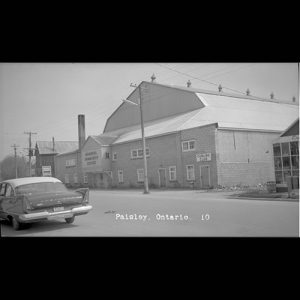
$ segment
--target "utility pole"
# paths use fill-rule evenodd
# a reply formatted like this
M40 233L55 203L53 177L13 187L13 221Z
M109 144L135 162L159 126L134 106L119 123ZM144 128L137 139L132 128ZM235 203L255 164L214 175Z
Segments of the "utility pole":
M10 146L14 148L15 160L15 178L18 178L17 165L17 152L16 151L17 147L20 147L18 145L14 144L15 145Z
M34 132L24 132L24 134L28 134L29 136L29 147L28 149L29 153L28 151L29 155L28 153L29 159L29 177L31 177L31 156L34 156L32 155L33 151L32 153L33 148L31 146L31 135L34 134L38 134Z
M141 128L142 137L143 149L144 169L144 194L149 194L148 179L147 163L146 152L146 145L144 131L143 111L143 101L142 96L141 85L139 85L139 100L140 98L139 105L140 110ZM131 87L135 87L136 89L137 85L135 84L130 84Z

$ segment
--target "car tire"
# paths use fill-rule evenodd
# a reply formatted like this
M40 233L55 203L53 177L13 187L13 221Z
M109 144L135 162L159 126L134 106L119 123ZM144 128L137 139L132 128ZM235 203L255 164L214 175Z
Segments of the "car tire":
M66 223L70 224L74 222L75 218L75 216L69 218L65 218Z
M12 225L13 227L16 231L21 229L22 227L22 223L19 222L16 218L12 218Z

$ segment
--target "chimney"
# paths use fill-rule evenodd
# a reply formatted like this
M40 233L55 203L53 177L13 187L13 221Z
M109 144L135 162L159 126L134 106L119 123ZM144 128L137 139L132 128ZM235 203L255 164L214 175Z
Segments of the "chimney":
M152 83L155 82L156 77L155 77L154 73L151 77L151 81Z
M270 98L273 99L274 99L274 95L273 91L270 95Z
M79 115L78 116L78 139L79 145L78 145L80 152L85 141L85 115L81 115L83 114Z
M219 92L223 91L222 90L222 87L220 83L218 87Z
M246 91L247 96L251 95L250 94L250 92L249 87Z
M54 153L55 151L55 141L53 136L52 138L52 149Z
M187 82L187 87L190 87L191 85L191 81L189 79Z

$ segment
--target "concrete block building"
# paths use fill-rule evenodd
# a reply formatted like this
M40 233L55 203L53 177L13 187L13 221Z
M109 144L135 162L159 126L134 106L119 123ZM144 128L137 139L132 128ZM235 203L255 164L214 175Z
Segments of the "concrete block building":
M250 95L240 95L196 89L190 87L174 86L144 81L126 98L132 102L139 103L139 86L143 99L143 105L149 187L183 187L208 188L220 186L243 185L254 185L275 180L273 149L273 141L293 122L298 118L299 113L298 106L294 103L282 103L271 100L254 97ZM143 162L143 153L141 137L139 106L124 102L117 108L107 120L103 133L96 136L89 136L82 146L81 150L82 176L89 186L100 187L134 187L143 186L144 167ZM62 172L61 179L65 178Z

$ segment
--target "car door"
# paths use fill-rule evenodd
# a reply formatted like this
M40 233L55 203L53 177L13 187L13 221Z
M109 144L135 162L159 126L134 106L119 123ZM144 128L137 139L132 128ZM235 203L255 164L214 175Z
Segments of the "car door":
M3 202L5 201L5 197L6 183L1 183L0 186L0 216L1 218L5 218L5 215L3 207Z
M16 198L14 195L14 191L11 185L7 183L6 184L5 193L2 202L2 209L5 215L8 212L16 212L16 208L17 204Z

